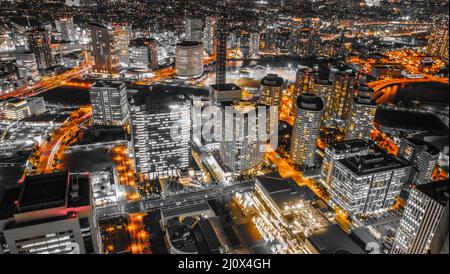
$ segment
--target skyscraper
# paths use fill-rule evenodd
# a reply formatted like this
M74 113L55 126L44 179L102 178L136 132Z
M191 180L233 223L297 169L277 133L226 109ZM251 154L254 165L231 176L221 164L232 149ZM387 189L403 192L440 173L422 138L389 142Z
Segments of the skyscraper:
M132 136L136 169L138 173L151 179L158 177L172 176L176 175L178 170L184 169L188 167L190 156L191 124L190 111L191 104L189 99L183 94L173 91L167 91L163 88L158 87L145 87L136 91L130 91L133 93L130 98L130 105Z
M273 106L279 106L281 101L282 93L282 87L284 82L283 78L282 78L275 74L269 74L261 80L260 90L260 94L259 103L264 105Z
M391 253L396 254L423 254L432 253L436 254L441 253L448 254L449 250L448 242L449 226L449 187L448 180L444 181L428 183L413 187L405 208L396 234L395 239Z
M410 182L416 184L421 184L430 182L432 178L432 174L437 164L439 157L440 152L438 148L431 144L427 142L417 139L413 138L402 138L399 143L398 156L403 159L407 161L413 165L413 169L411 178Z
M256 32L252 32L250 33L249 48L249 52L250 58L256 58L259 56L260 40L260 34L257 30Z
M373 122L376 113L377 105L374 99L372 99L373 94L373 90L367 86L358 86L358 95L352 100L354 100L347 124L345 135L346 140L357 139L362 139L369 140Z
M114 30L110 29L105 26L91 23L89 26L91 37L91 53L94 60L93 68L93 72L97 73L108 74L118 74L120 69L120 61L119 50L116 39L114 34Z
M27 176L24 182L4 192L1 203L2 213L0 217L0 253L17 254L74 254L99 253L100 238L96 220L94 219L93 198L91 192L90 176L86 174L70 174L66 172L33 176Z
M188 41L192 41L201 42L203 39L203 23L202 19L190 17L187 17L185 21L185 40Z
M371 142L363 140L346 140L348 141L337 142L330 144L325 150L325 156L323 159L321 170L320 181L325 188L329 189L331 185L332 176L334 167L336 162L343 159L350 158L356 156L361 156L369 154L369 150L371 145Z
M402 187L409 175L410 170L410 166L400 160L391 154L387 154L380 150L374 153L338 160L333 169L330 189L331 197L331 204L338 206L348 214L352 216L362 214L372 213L386 210L390 208L394 205L396 196L400 193Z
M258 106L254 103L241 101L232 102L222 103L222 110L224 114L225 121L222 125L222 140L220 146L220 158L227 168L233 172L243 172L256 166L263 161L263 155L262 147L263 143L260 139L258 133L258 126L257 121L253 121L249 118L252 113L256 115ZM227 125L226 123L227 119L234 123L231 125ZM231 111L227 112L225 107L230 107Z
M41 74L51 67L53 64L50 47L50 37L48 31L42 28L36 28L29 31L29 43L31 51L33 52L35 56L38 69Z
M312 90L316 95L322 99L324 106L321 125L327 125L328 121L330 121L333 112L332 107L332 98L333 82L327 79L323 79L318 77L314 80Z
M91 88L89 93L92 106L94 123L96 124L117 125L123 125L127 122L129 115L129 109L127 97L127 91L125 83L120 81L97 81Z
M134 39L130 41L129 46L129 67L134 68L149 70L154 69L158 67L157 45L157 41L155 39L143 38L137 38L139 39Z
M203 46L202 42L190 41L183 41L178 43L176 47L176 58L175 62L176 68L176 73L179 78L186 79L197 78L203 75L203 68L204 70L203 61Z
M216 33L216 85L222 85L226 84L226 69L227 47L227 39L228 33L227 26L227 22L225 18L222 17L218 19Z
M118 54L120 63L124 65L125 66L129 64L129 44L131 37L131 25L130 25L126 23L121 23L123 24L113 24L114 34L114 38L116 39L117 43Z
M353 100L355 96L355 90L354 86L356 82L356 76L354 72L350 70L346 71L339 71L334 74L333 87L333 101L332 108L334 112L334 117L335 122L340 123L344 123L350 113L351 108Z
M296 74L295 85L295 96L302 95L300 94L307 93L314 93L312 90L313 85L316 74L315 70L311 68L305 67L301 67L303 68L298 69Z
M206 18L204 31L203 40L204 47L205 51L209 54L213 54L215 50L215 46L216 38L215 40L217 22L217 18L211 16Z
M291 140L290 154L292 162L303 168L313 167L315 165L316 153L316 144L320 128L320 122L323 110L323 103L322 99L309 93L304 93L297 97L296 106L296 112L294 125Z

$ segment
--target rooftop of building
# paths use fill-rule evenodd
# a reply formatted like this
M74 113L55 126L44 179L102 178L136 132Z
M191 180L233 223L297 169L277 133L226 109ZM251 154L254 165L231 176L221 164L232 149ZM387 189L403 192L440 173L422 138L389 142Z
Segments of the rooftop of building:
M284 82L283 78L278 76L277 74L268 74L268 75L261 79L261 85L265 86L276 87L282 86Z
M338 161L347 168L354 174L358 175L358 176L375 173L396 169L408 167L406 163L400 160L392 154L388 154L380 150L373 153L365 155L352 157L344 159Z
M306 186L299 186L291 179L282 178L280 174L275 172L261 176L257 176L257 181L260 186L266 191L275 204L281 209L282 209L287 205L301 201L313 201L319 198Z
M347 140L336 142L329 144L329 148L334 150L337 151L358 151L362 149L368 149L372 144L372 142L367 140L357 139L353 139L351 140Z
M320 111L323 109L324 105L322 99L319 97L309 93L305 93L297 97L297 104L298 108L309 111Z
M437 147L430 143L416 138L405 138L406 141L416 147L420 147L426 151L428 153L432 155L439 155L440 151Z
M137 38L130 40L129 45L130 46L139 47L151 44L152 43L157 41L153 38Z
M225 84L215 84L210 86L215 90L220 91L234 91L241 90L241 88L235 84L233 83L227 83Z
M89 174L70 174L67 172L61 172L59 173L55 173L31 176L27 176L24 181L18 201L16 213L21 213L63 206L72 207L79 207L88 205L91 203Z
M178 46L183 47L194 47L202 45L204 43L197 41L188 41L184 40L186 41L182 41L177 44L177 48Z
M348 234L337 224L334 224L321 229L316 231L309 237L307 239L320 254L365 254L364 250L360 248L356 242L352 240Z
M123 81L113 80L98 80L100 81L96 81L92 86L92 88L118 88L122 86L125 86L125 84Z
M422 184L418 186L415 186L415 188L423 193L432 199L444 206L448 203L449 199L449 183L448 179L442 181L432 182L426 184Z
M317 78L314 80L315 84L320 85L331 85L329 86L333 85L333 82L328 79L321 78Z

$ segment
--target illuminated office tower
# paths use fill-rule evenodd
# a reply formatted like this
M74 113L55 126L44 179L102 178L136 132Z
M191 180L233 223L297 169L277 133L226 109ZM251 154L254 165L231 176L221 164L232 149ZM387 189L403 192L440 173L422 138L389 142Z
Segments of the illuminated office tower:
M35 28L28 32L30 50L34 53L36 59L36 63L39 71L42 74L53 65L50 46L50 36L48 31L44 29L40 28Z
M215 17L207 17L205 21L205 25L203 38L204 47L205 51L209 54L213 54L215 50L215 40L216 42L215 35L216 30L217 18Z
M361 214L373 213L388 210L393 206L401 190L404 183L409 175L411 167L394 156L380 150L374 153L338 160L334 165L330 188L331 200L331 204L337 206L351 216Z
M348 140L346 141L336 142L329 145L325 150L325 154L322 165L321 169L320 182L328 189L330 188L333 170L336 161L356 156L360 156L367 155L371 146L371 142L364 140Z
M260 94L259 103L264 105L273 106L279 106L281 101L282 93L282 87L284 82L283 78L282 78L275 74L269 74L261 80L260 90Z
M445 181L433 182L417 186L413 186L401 219L399 227L397 230L391 254L449 254L449 248L448 242L449 232L449 187L448 180Z
M97 81L92 86L89 93L92 106L94 124L115 125L125 125L129 117L128 113L129 109L128 105L126 83L119 81Z
M18 184L4 191L0 201L2 212L0 219L0 254L99 254L99 247L101 242L99 230L95 214L89 174L70 174L66 172L32 176L27 176L22 184Z
M114 30L102 25L90 23L89 27L91 38L91 54L94 60L94 63L92 67L94 73L109 74L118 74L120 70L120 62L119 49L117 45L117 41L115 37Z
M18 76L19 78L29 80L36 80L39 75L39 73L34 52L26 50L25 47L16 47L16 64Z
M432 178L432 174L437 164L439 157L440 152L438 148L431 144L427 142L418 139L410 138L402 138L399 143L398 156L403 159L407 161L413 165L412 177L410 182L416 184L421 184L430 182Z
M241 101L236 101L233 103L222 103L222 109L225 121L222 126L223 133L220 145L220 157L225 166L233 172L243 172L256 166L262 162L264 153L261 148L264 143L259 140L257 122L249 119L249 114L255 114L258 106L254 103ZM233 122L232 126L226 124L227 119ZM227 107L229 107L230 111L226 111Z
M183 41L178 43L176 47L176 58L175 62L176 68L176 73L179 78L186 79L197 78L203 75L203 68L204 70L203 61L203 45L201 42L191 41Z
M321 125L326 125L329 120L331 119L333 110L332 109L332 95L333 83L327 79L316 78L313 83L313 85L312 90L314 94L322 99L324 106Z
M185 36L184 40L191 41L201 42L203 39L203 22L201 19L188 17L190 18L186 18L185 23Z
M353 100L355 96L355 90L354 86L356 82L356 75L353 71L349 70L350 71L339 71L334 74L333 87L333 102L332 107L335 121L340 122L344 122L349 116Z
M290 151L291 161L298 166L307 168L315 166L316 152L316 144L320 128L320 123L323 110L323 103L322 99L309 93L304 93L298 97L296 103L297 104L296 109L295 121L291 138L291 144Z
M139 39L134 39L130 41L129 46L129 68L135 68L139 69L148 70L154 69L158 67L157 45L157 41L155 39L143 38L137 38Z
M120 24L113 24L114 34L117 44L117 46L119 58L120 63L124 66L128 65L129 63L129 44L131 37L131 25L130 25L126 23L122 23Z
M345 140L357 139L361 139L370 140L370 135L372 127L373 121L377 107L377 104L373 98L372 100L373 90L367 86L358 86L358 95L354 99L352 107L345 134Z
M131 123L132 131L132 138L136 171L140 174L151 179L158 177L176 176L178 170L182 170L188 167L190 155L191 125L190 109L191 105L189 98L182 94L175 91L168 91L147 86L136 91L131 91L130 102ZM175 136L170 136L172 131Z
M55 21L56 31L60 33L61 35L61 40L71 41L75 41L77 39L77 35L75 27L73 20L73 17L64 17L56 20Z
M442 58L449 58L449 34L448 19L444 22L435 26L432 31L429 38L428 43L427 50L427 54L431 56L436 56Z
M295 97L304 93L313 93L312 89L314 81L316 74L315 70L311 68L301 68L297 70L295 84Z
M226 84L226 69L227 47L227 38L228 34L227 25L226 19L222 17L218 19L216 33L216 85L222 85Z
M256 58L259 56L260 40L260 33L258 32L252 32L250 33L249 48L249 52L250 58Z

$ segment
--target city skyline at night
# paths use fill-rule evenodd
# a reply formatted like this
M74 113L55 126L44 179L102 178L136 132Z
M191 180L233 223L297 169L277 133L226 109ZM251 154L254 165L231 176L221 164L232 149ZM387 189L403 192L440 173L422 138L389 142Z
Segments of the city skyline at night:
M270 269L270 255L279 254L424 254L449 254L448 222L449 194L449 63L448 0L222 0L104 0L0 0L0 258L5 254L143 254L147 255L176 254L180 257L178 269L215 269L214 259L202 261L186 255L205 254L245 256L240 266L231 261L222 269Z

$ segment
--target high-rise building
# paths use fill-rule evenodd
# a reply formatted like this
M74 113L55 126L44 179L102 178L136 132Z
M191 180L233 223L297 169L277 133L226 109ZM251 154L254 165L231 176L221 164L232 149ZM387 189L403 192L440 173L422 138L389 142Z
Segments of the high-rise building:
M413 166L412 174L410 182L415 184L419 184L428 183L432 178L432 174L437 164L439 157L440 152L438 148L431 144L427 142L418 139L412 138L402 138L399 143L398 156L412 164Z
M129 44L131 37L131 25L127 23L122 23L120 24L113 24L114 34L114 36L117 42L117 46L119 58L119 62L124 66L128 65L129 63Z
M373 94L373 90L367 86L358 86L358 93L353 102L351 112L349 117L345 134L345 138L348 140L355 139L362 139L369 140L373 122L376 113L377 105L374 99L372 98Z
M413 187L405 208L396 234L395 239L391 253L396 254L449 254L448 238L449 232L449 187L448 180L444 181L428 183Z
M430 35L428 42L427 50L427 54L431 56L436 56L442 58L449 58L449 36L448 17L447 20L440 24L435 25Z
M21 120L30 116L37 115L44 113L46 109L45 104L43 97L29 97L31 98L24 99L14 98L10 99L3 103L1 110L4 119L15 120Z
M178 77L184 79L188 79L197 78L203 75L204 66L203 63L203 46L202 42L190 41L183 41L178 43L176 47L176 58L175 62L176 68L176 73Z
M216 17L207 17L205 21L205 26L203 38L204 47L205 51L209 54L213 54L215 50L215 43L216 39L215 38L217 19Z
M323 103L322 99L309 93L304 93L297 97L296 106L296 112L293 130L291 138L290 154L292 162L298 166L307 168L315 166L316 152L316 145L319 134L321 117L323 110Z
M92 86L89 93L92 106L94 124L115 125L124 125L128 121L129 113L129 109L127 97L127 92L126 83L119 81L97 81Z
M60 33L61 37L61 40L71 41L75 41L77 39L77 35L75 27L73 20L73 17L63 17L56 20L55 21L56 31Z
M333 82L327 79L323 79L319 77L315 79L313 84L312 91L314 94L322 99L324 106L321 125L326 125L328 121L330 121L333 112L332 107L332 98Z
M185 19L185 38L183 38L187 41L192 41L201 42L203 39L203 23L202 19L189 17Z
M295 85L295 96L302 95L300 94L307 93L314 93L312 89L316 75L316 71L314 69L306 67L301 67L303 68L298 69L296 74Z
M90 178L88 174L70 174L65 172L25 177L24 182L6 190L2 196L1 206L2 210L0 218L0 253L15 254L76 254L99 253L100 237L94 212Z
M329 189L331 184L332 177L333 171L336 161L357 156L363 156L369 154L369 150L372 144L368 141L364 140L359 140L349 140L340 142L336 142L329 145L325 150L325 155L323 159L320 178L320 181L325 188Z
M143 38L137 38L139 39L134 39L130 41L129 46L129 67L141 69L145 70L149 70L154 69L158 67L157 42L155 39Z
M344 122L348 117L350 113L353 100L355 96L355 90L354 86L356 82L356 75L353 71L350 70L346 71L339 71L334 74L333 87L333 101L332 108L334 112L334 120L339 123L340 122Z
M37 80L39 75L39 73L34 52L30 51L28 51L23 47L16 47L16 64L17 68L18 78L29 80Z
M260 42L260 33L258 32L252 32L250 33L249 46L249 56L252 60L252 58L256 58L259 56Z
M29 34L29 45L32 52L33 52L36 59L36 63L39 71L42 74L53 65L50 46L50 36L48 31L42 28L36 28L29 31L28 36Z
M138 173L151 179L158 177L172 176L176 175L178 170L182 170L188 167L190 156L191 124L190 112L191 104L190 100L185 95L175 91L169 91L154 87L145 87L148 89L140 89L133 93L130 98L130 105L132 136L136 169Z
M93 68L93 72L97 73L106 74L118 74L120 70L120 62L119 49L117 44L117 40L115 37L114 30L102 25L90 23L89 27L91 38L91 53L94 60Z
M258 122L249 118L253 113L256 117L258 105L250 102L238 101L230 102L222 103L222 110L225 120L222 125L222 140L220 144L220 158L227 168L233 172L242 172L253 168L262 162L264 154L262 148L263 143L259 137L258 130ZM228 125L227 120L233 123L233 125Z
M410 166L400 160L391 154L387 154L380 150L374 153L338 160L335 164L333 169L330 189L331 197L331 204L337 206L351 216L361 214L372 213L387 210L393 206L396 198L400 192L403 185L410 173Z
M216 85L222 85L226 84L226 69L227 47L227 38L228 34L227 23L226 19L222 17L218 19L216 33Z
M273 106L280 106L282 94L282 87L284 82L283 78L282 78L275 74L269 74L261 80L260 90L260 94L259 103L264 105Z

